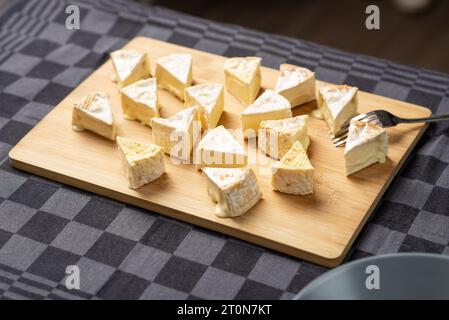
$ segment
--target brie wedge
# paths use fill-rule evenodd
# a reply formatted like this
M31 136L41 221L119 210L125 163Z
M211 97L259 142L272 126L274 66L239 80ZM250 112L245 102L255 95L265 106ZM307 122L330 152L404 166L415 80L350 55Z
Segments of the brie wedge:
M117 139L117 143L118 147L121 152L123 161L127 175L130 189L136 189L159 178L165 171L165 166L164 162L163 151L161 147L153 144L149 144L132 141L132 140L118 136Z
M229 131L222 126L219 126L209 131L208 131L199 143L196 149L195 156L195 163L198 169L205 167L241 167L246 165L246 157L243 146L239 143Z
M205 168L204 173L207 179L207 191L212 200L217 203L215 211L215 215L222 218L241 216L251 208L262 198L262 194L257 184L256 176L251 168Z
M142 124L150 126L152 117L159 117L159 113L156 78L148 78L150 79L140 80L120 90L121 96L121 104L124 118L128 120L139 120Z
M260 68L261 62L261 58L255 57L234 57L226 60L224 64L225 81L226 89L236 98L245 105L251 104L256 98L261 86L261 72Z
M287 99L291 103L292 108L308 102L315 100L315 76L313 72L305 68L287 64L280 64L280 74L276 82L275 91Z
M191 152L193 145L194 135L200 134L201 127L198 112L198 107L195 106L181 111L169 118L153 118L151 124L152 127L153 143L163 147L165 153L178 159L189 161Z
M294 117L278 120L272 120L262 121L260 125L259 135L258 138L259 146L263 152L272 157L278 159L282 158L290 149L296 141L299 141L302 145L305 151L307 151L310 141L307 131L308 115L302 115Z
M329 85L319 89L318 94L318 107L321 110L322 114L333 134L337 133L341 128L342 124L349 120L353 117L357 115L358 101L357 92L358 94L358 88L352 87L345 85Z
M168 91L177 96L180 100L184 100L184 89L192 85L192 56L189 54L172 54L156 60L156 68L155 75L158 81L159 87Z
M116 136L116 128L114 122L112 110L107 93L102 92L95 92L90 94L74 105L72 116L72 130L79 131L88 130L111 140L115 140Z
M202 128L203 130L214 129L219 121L224 108L224 98L223 85L216 83L205 83L186 88L185 91L185 107L190 107L196 105L200 106L200 116Z
M273 165L272 168L273 173L271 183L274 190L289 194L302 195L313 193L313 184L314 170L301 143L297 141L282 159Z
M261 96L257 98L255 102L246 108L241 114L242 129L245 136L257 135L261 122L267 120L275 120L293 117L292 116L291 106L288 100L271 90L266 90Z
M350 175L377 162L384 163L388 152L388 137L384 128L374 123L351 120L348 135L344 152L346 171L346 175Z
M116 79L120 88L128 85L138 80L146 78L149 76L146 65L146 54L135 50L118 50L111 53L111 59L114 67Z

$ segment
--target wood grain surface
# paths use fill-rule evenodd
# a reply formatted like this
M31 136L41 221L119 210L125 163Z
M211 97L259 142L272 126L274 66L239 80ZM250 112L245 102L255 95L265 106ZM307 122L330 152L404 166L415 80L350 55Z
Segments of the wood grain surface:
M332 147L325 122L311 118L309 124L309 133L311 140L309 151L310 160L315 168L315 193L308 196L293 196L271 191L269 166L272 160L264 156L260 157L257 165L251 165L255 170L264 198L245 215L234 219L217 218L213 213L215 205L207 195L205 177L191 165L174 165L166 155L167 172L158 180L137 190L129 189L118 151L114 143L89 132L74 132L71 128L71 116L74 103L92 91L106 91L110 96L119 135L145 142L152 141L151 128L123 119L117 85L111 81L112 65L109 60L74 90L22 139L10 152L10 160L14 167L67 184L242 239L275 250L329 267L335 266L341 263L353 242L396 173L424 131L425 126L421 124L405 125L387 129L390 142L390 153L385 165L376 164L350 177L345 177L343 149ZM223 82L223 57L147 38L138 37L132 40L125 47L147 52L153 72L155 59L168 54L185 52L193 54L193 76L195 84L208 81ZM359 92L359 112L365 112L375 109L385 109L403 117L422 117L430 115L430 111L425 108L371 94ZM225 110L220 122L227 128L240 128L240 112L245 108L226 92L225 97ZM162 117L168 117L183 109L183 104L167 92L159 90ZM262 72L262 88L273 88L279 71L263 67ZM294 115L310 113L317 105L313 102L294 109Z

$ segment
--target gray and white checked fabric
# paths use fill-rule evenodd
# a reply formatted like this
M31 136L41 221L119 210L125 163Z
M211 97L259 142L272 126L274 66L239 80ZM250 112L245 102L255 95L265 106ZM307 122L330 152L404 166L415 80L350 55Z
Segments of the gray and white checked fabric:
M52 0L16 0L14 5L0 16L0 296L6 299L289 299L309 282L324 272L324 268L162 216L15 170L9 164L7 153L32 127L78 84L107 59L109 52L119 48L135 36L142 35L226 56L255 55L262 57L264 65L277 68L284 61L314 69L319 79L335 83L346 83L374 93L427 106L436 114L449 113L449 75L399 65L378 59L346 53L307 42L198 19L157 7L146 7L122 0L94 1L77 1L81 9L81 30L69 31L65 29L65 7L71 2ZM449 122L431 126L386 194L349 254L348 260L385 253L414 251L449 254ZM66 265L78 265L81 271L81 291L67 290L64 285Z

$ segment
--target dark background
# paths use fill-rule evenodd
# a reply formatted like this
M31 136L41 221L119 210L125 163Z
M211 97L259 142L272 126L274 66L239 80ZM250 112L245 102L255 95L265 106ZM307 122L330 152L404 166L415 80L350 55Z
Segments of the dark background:
M434 0L431 5L417 12L412 13L401 10L394 0L334 0L260 1L190 0L145 0L150 2L196 16L217 21L236 24L262 31L284 35L307 40L352 52L365 54L405 64L413 65L449 73L449 0ZM366 30L365 25L366 16L365 8L371 4L379 5L381 30Z

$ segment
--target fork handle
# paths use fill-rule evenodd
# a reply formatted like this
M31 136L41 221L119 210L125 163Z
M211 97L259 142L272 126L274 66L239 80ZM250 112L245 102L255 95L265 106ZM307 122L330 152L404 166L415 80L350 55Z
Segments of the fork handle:
M443 114L445 115L432 116L434 117L418 118L408 119L400 118L396 116L394 116L394 121L397 123L413 123L432 122L436 122L440 121L449 120L449 114Z

